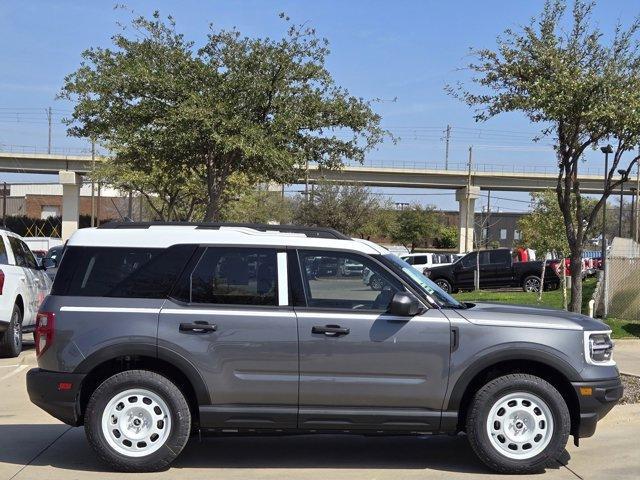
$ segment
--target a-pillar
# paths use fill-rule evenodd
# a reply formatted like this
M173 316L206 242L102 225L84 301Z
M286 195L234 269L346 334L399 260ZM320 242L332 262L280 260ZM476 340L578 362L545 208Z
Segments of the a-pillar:
M473 250L473 246L475 201L480 195L480 187L471 186L458 189L456 192L456 199L459 203L459 253L466 253Z
M74 171L61 170L59 173L59 182L62 186L63 191L62 212L62 231L61 236L63 241L68 240L71 235L78 229L79 215L80 190L82 183L82 177Z

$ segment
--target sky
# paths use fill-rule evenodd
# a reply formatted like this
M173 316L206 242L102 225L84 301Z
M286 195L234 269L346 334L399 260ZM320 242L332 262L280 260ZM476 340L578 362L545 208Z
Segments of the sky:
M555 171L555 159L549 141L531 142L538 129L519 114L507 114L479 124L474 121L472 110L445 92L445 85L468 80L470 73L463 68L470 61L469 48L495 47L495 38L507 28L518 28L542 9L543 0L380 1L376 0L322 1L206 1L126 1L127 9L114 9L115 2L99 0L88 2L53 0L0 0L0 149L20 149L46 151L48 139L46 109L52 107L52 146L54 151L75 153L88 148L87 141L67 137L61 119L73 109L73 103L55 99L65 77L79 66L82 51L90 47L109 47L111 36L118 31L118 22L127 23L132 13L148 15L155 9L175 17L178 29L197 44L203 42L211 23L216 28L236 27L245 35L281 37L287 26L277 15L283 11L297 23L307 23L329 40L331 52L327 65L337 83L359 97L381 99L373 106L382 117L382 124L398 138L398 143L387 142L368 155L366 163L417 167L445 164L444 132L447 125L451 126L449 161L452 168L466 163L469 146L473 146L473 163L511 170L533 165ZM593 19L604 32L610 32L619 20L624 24L640 12L640 0L599 0ZM377 193L393 194L394 201L435 205L444 209L457 209L454 193L449 191L401 189L381 191L376 188ZM492 199L492 207L507 211L527 211L527 193L502 192ZM55 177L0 173L0 181L55 181ZM600 152L589 152L584 168L601 169L602 158ZM482 196L477 209L487 200Z

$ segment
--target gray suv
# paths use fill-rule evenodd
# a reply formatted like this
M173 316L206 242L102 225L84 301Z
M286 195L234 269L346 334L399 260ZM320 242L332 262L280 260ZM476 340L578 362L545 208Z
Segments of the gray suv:
M121 471L153 471L167 467L181 452L193 432L407 434L465 432L478 457L495 471L523 473L541 470L560 456L571 434L577 440L594 434L596 424L623 395L608 326L591 318L562 311L509 305L460 303L394 254L371 242L349 238L333 230L285 226L214 224L145 224L125 223L78 231L67 243L50 295L44 301L37 318L36 347L39 368L30 371L26 380L31 401L70 426L84 425L88 440L101 459ZM355 265L360 272L372 271L381 281L378 289L369 288L355 275L324 275L319 265Z

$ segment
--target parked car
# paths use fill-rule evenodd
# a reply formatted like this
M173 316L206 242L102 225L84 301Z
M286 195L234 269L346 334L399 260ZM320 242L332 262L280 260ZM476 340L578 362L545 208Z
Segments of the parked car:
M477 256L479 252L480 276L480 288L520 287L527 292L538 292L542 283L541 279L542 261L518 262L513 261L512 250L503 248L469 253L453 264L428 268L424 273L442 289L447 292L455 292L459 290L469 290L474 288L474 280L477 264ZM545 272L544 289L557 289L560 284L560 279L555 269L547 264Z
M345 259L340 263L339 272L341 276L363 276L364 266L360 263L349 259Z
M21 237L5 229L0 229L0 356L7 357L15 357L19 355L22 349L22 335L27 332L31 332L35 329L36 314L41 303L51 288L51 280L46 276L30 250Z
M478 456L494 471L517 473L535 472L563 457L569 434L577 439L594 435L596 424L621 398L622 388L608 327L598 320L568 312L521 306L458 302L406 262L373 243L349 238L335 231L286 226L171 226L126 223L77 231L69 240L51 291L39 311L35 338L38 367L27 372L27 388L31 401L70 426L84 425L88 440L100 459L122 471L153 471L165 468L179 455L193 432L308 434L323 432L389 435L464 432ZM359 282L313 281L305 266L308 259L334 259L360 263L386 282L382 290L361 289ZM250 276L249 264L256 264L255 277Z
M53 281L58 268L58 263L62 255L64 249L64 245L60 245L52 247L48 250L41 263L47 274Z
M412 253L399 256L405 261L421 272L426 268L429 268L436 265L445 265L453 263L455 260L452 254L424 252L425 253Z

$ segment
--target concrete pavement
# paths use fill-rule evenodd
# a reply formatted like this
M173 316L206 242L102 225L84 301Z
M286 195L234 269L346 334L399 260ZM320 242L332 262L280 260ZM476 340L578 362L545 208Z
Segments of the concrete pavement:
M640 339L621 339L619 340L615 340L614 359L617 362L620 372L633 375L640 377Z
M442 479L485 479L498 477L487 470L476 458L464 437L365 437L359 436L219 437L207 438L201 443L193 439L171 469L157 474L127 475L108 471L96 459L85 439L82 428L70 428L58 422L30 403L25 390L25 376L27 368L36 363L32 349L17 359L0 359L0 480L50 479L54 480L93 479L112 478L122 480L130 478L177 479L298 479ZM640 405L618 406L599 426L595 437L583 440L580 448L568 445L568 465L549 469L545 474L529 477L541 479L636 479L640 474L640 460L634 440L640 433Z

